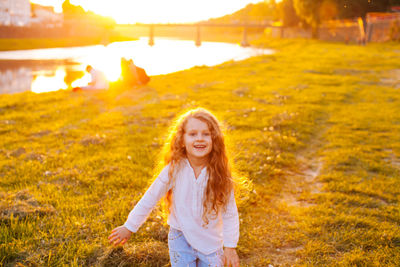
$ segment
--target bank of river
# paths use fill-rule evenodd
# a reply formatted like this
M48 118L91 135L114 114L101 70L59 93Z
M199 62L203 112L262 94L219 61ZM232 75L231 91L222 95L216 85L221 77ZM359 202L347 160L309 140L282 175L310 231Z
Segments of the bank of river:
M33 49L53 48L66 47L86 46L100 44L104 43L103 38L99 37L67 37L63 38L0 38L0 51L20 50ZM138 39L136 38L126 37L120 36L111 36L107 42L111 43L113 42L130 41Z

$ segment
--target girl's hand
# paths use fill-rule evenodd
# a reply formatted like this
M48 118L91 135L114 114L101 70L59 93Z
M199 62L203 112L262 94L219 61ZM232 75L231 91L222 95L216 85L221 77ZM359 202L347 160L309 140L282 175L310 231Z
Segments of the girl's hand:
M125 226L120 226L116 228L112 230L112 231L108 238L110 243L114 245L115 246L119 244L123 245L124 244L125 244L127 240L131 237L132 232L128 230Z
M228 267L239 267L239 258L236 252L235 248L231 248L225 247L224 250L224 265Z

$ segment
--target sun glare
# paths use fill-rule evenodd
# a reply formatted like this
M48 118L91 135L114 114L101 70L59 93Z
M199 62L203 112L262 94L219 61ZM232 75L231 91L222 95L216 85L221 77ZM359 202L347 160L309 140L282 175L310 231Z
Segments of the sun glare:
M64 80L66 73L65 69L62 67L58 67L54 74L55 75L47 75L46 73L40 74L40 72L32 82L31 89L32 92L39 93L54 91L54 88L63 89L67 89L67 86Z
M101 15L109 16L115 19L117 23L133 23L137 22L146 23L166 23L171 22L176 23L195 22L232 13L246 6L247 4L260 2L263 0L202 0L204 1L188 0L184 1L180 0L155 0L137 1L115 0L111 1L105 0L70 0L73 5L80 5L86 10L90 10ZM61 7L63 0L30 0L32 2L44 5L49 5L54 6L57 12L62 12Z

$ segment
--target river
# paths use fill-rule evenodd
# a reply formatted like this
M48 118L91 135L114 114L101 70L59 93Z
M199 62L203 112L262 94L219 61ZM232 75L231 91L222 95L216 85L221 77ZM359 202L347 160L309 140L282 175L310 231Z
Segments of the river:
M172 73L196 66L214 66L230 60L242 60L254 56L274 53L274 50L249 47L242 47L235 44L215 42L203 42L198 48L192 41L156 38L154 46L148 46L148 38L141 38L136 41L115 42L106 46L102 45L79 47L41 49L10 51L0 52L0 94L30 91L37 93L41 93L65 89L86 84L90 81L90 76L84 71L87 65L91 65L95 68L102 70L109 81L118 81L121 72L120 63L121 57L134 60L135 64L145 69L149 76Z

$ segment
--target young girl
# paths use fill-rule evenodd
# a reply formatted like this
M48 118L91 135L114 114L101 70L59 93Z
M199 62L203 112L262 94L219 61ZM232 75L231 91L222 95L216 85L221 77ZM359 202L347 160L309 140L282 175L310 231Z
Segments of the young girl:
M161 197L166 196L169 213L168 222L170 229L168 236L168 242L171 266L235 266L239 266L239 259L235 249L239 236L239 219L233 191L233 182L223 136L217 119L207 110L199 108L187 112L178 119L175 125L170 131L169 141L164 145L164 156L163 169L148 190L130 213L125 224L114 229L109 237L110 243L119 244L124 244L130 237L145 221L151 211Z

